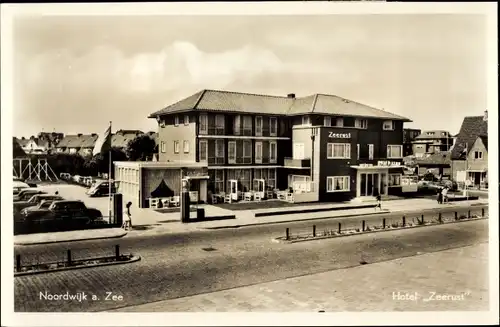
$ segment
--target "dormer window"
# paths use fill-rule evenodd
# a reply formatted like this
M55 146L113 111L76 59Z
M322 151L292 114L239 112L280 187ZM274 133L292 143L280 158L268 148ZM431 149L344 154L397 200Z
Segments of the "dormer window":
M336 117L335 126L338 127L342 127L344 126L344 122L343 118L339 117L337 119Z
M368 121L365 119L356 119L355 122L355 126L356 128L367 129Z
M309 125L311 124L310 117L308 116L302 116L302 125Z
M329 127L331 126L331 117L329 116L325 116L324 119L324 126Z
M394 122L391 120L387 120L389 121L384 121L383 126L383 130L394 130Z

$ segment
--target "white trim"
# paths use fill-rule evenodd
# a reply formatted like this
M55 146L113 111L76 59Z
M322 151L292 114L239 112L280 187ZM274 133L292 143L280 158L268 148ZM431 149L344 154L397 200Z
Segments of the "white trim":
M255 135L258 136L262 136L263 132L263 117L261 116L255 116ZM258 123L257 123L260 119L260 131L258 128Z
M326 191L327 193L342 192L350 192L350 176L327 176L326 183ZM335 186L335 179L338 179L341 178L343 179L343 186L347 185L347 188L344 188L340 190L336 190L334 184ZM328 190L330 189L328 187L329 180L331 180L333 189Z
M166 153L166 143L163 141L161 141L160 144L160 149L161 153Z
M289 140L292 138L288 137L267 136L245 136L225 135L198 135L199 138L223 139L244 139L265 140Z
M175 127L179 126L179 117L180 116L176 115L174 117L174 126L177 126Z
M273 141L269 142L269 159L270 163L276 163L277 161L277 143L276 141ZM272 146L272 145L274 145L274 160L272 156L273 155Z
M386 158L389 159L402 159L403 157L403 146L401 145L396 145L388 144L386 149L387 153ZM399 147L400 149L401 156L389 156L389 148L391 147Z
M231 164L236 163L237 151L236 141L229 141L228 144L228 163ZM234 158L231 158L230 152L231 153L230 149L233 144L234 146Z
M327 159L350 159L351 157L351 144L349 143L327 143ZM335 157L334 154L334 146L335 146L338 145L343 146L343 156L341 157Z
M368 160L373 160L374 158L374 144L368 144Z
M256 142L255 145L255 163L262 163L263 155L263 143L261 142ZM256 150L260 149L260 159L259 156L259 151ZM258 146L259 144L260 146L260 147Z
M202 113L201 115L200 113L199 119L200 123L199 134L208 134L208 115L204 113ZM205 124L202 123L203 120L205 120ZM204 126L205 128L203 129L202 127Z
M269 130L270 136L277 136L278 130L278 118L276 117L270 117L269 120ZM272 125L273 119L275 122L275 131L273 134L272 129L273 123Z
M199 140L199 144L200 144L199 150L198 157L200 161L207 161L208 159L208 141L206 140ZM201 144L204 143L205 145L205 159L201 159Z
M174 142L174 152L175 154L179 154L180 152L180 142L177 140L172 141ZM177 151L176 149L177 147Z
M188 140L183 140L183 152L184 154L188 154L190 151L190 145ZM187 147L187 152L186 150Z

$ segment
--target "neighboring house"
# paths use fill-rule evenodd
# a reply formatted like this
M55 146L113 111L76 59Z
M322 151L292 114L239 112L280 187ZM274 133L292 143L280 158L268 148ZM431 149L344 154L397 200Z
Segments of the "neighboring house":
M422 176L429 172L445 177L451 178L451 152L443 152L431 154L427 156L423 157L416 157L412 163L417 166L418 175Z
M143 132L138 130L119 130L114 134L112 136L111 143L113 147L117 148L123 151L125 151L127 147L129 142L134 139L139 135L143 134Z
M436 153L445 152L449 151L452 148L454 140L452 136L448 131L438 130L431 131L424 131L412 141L412 148L413 154L417 157L423 157L427 155Z
M415 138L421 134L421 130L419 129L415 129L405 128L403 131L403 155L404 157L408 156L413 155L413 146L412 142L416 139Z
M45 140L37 138L33 136L32 135L29 139L25 139L24 137L19 140L19 142L24 152L28 154L46 154L49 146L48 142Z
M488 148L488 133L487 110L483 116L477 116L465 117L456 141L455 145L452 150L452 170L453 178L459 182L466 182L475 187L487 187L488 177L488 162L487 158Z
M38 134L38 139L42 144L46 145L47 151L49 153L55 150L56 146L59 142L61 140L65 137L63 133L49 132L42 132Z
M285 96L274 96L210 90L203 90L150 115L157 120L159 127L158 135L159 153L158 162L131 162L115 163L115 175L120 182L121 193L131 197L141 206L146 205L146 199L161 185L165 185L177 195L180 191L182 178L190 181L190 190L196 192L202 201L206 201L208 191L214 194L225 193L235 199L242 193L252 190L262 190L272 194L275 189L294 188L294 199L302 197L302 202L327 201L340 201L354 198L371 200L375 194L396 194L401 192L401 184L403 149L403 122L410 122L407 118L333 95L319 94L299 98L292 94Z
M78 134L76 135L66 135L56 146L57 152L62 153L79 154L83 156L87 156L92 155L93 150L98 137L97 134L89 134L85 135L83 134Z
M13 158L22 158L26 157L26 154L19 143L18 139L15 137L13 137Z

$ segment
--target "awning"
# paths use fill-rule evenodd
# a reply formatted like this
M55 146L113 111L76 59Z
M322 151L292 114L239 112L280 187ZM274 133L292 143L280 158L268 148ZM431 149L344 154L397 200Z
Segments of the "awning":
M189 180L190 179L200 180L209 179L210 177L206 175L196 175L194 176L185 176L184 178Z
M485 168L481 169L469 169L465 171L470 172L478 172L482 173L487 172L487 169Z
M359 170L381 170L398 169L402 169L405 167L403 166L364 166L354 165L349 167Z

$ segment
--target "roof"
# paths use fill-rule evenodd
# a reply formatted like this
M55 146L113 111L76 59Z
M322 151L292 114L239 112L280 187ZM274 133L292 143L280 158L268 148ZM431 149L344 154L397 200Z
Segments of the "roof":
M479 136L486 136L488 133L488 127L487 120L484 120L484 116L469 116L464 118L463 122L453 148L451 156L453 160L465 160L464 150L467 145L468 152L471 149L474 143Z
M451 138L452 136L448 131L442 130L433 130L429 131L421 131L423 132L414 139L436 139L447 138ZM427 133L435 133L432 135L427 135ZM445 135L442 134L444 133Z
M76 135L67 135L58 143L56 147L61 148L61 147L70 148L93 148L97 140L98 136L97 134L90 134L85 135L83 134L80 134Z
M487 151L488 149L488 136L486 135L480 135L479 137L483 143L486 149Z
M133 133L121 133L113 134L111 138L111 143L112 147L124 148L127 147L128 143L132 140L136 138L137 134L135 132Z
M14 137L13 138L13 158L26 157L26 154L19 143L19 140Z
M443 152L439 153L435 153L430 155L426 157L418 157L413 160L415 164L420 165L450 165L451 163L451 153L449 152Z
M215 90L203 90L188 97L151 114L148 118L155 118L161 115L184 112L193 110L250 113L257 113L277 115L296 115L312 113L348 116L355 116L381 118L397 120L410 121L409 119L383 110L378 109L333 95L317 94L299 98L291 97L244 93Z

